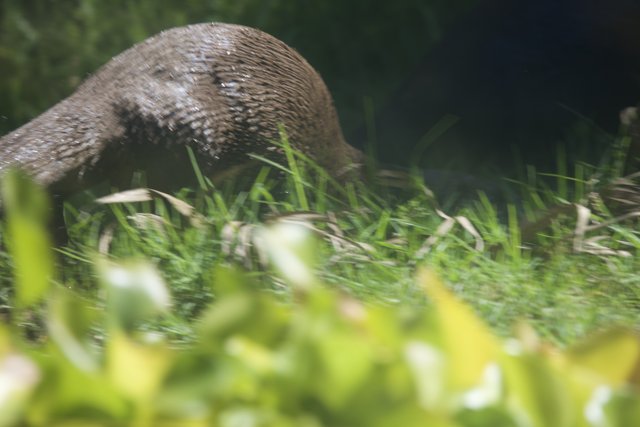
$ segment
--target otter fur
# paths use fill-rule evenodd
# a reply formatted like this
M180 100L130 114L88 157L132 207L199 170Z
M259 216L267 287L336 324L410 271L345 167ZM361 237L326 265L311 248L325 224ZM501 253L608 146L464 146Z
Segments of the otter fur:
M294 50L279 40L256 29L220 23L205 23L170 29L148 39L116 56L80 85L74 93L31 121L0 139L0 174L10 167L18 166L30 173L39 183L62 192L78 190L99 179L120 180L129 176L133 170L147 170L151 177L170 181L189 167L185 148L190 146L198 156L199 164L207 173L216 174L246 161L249 153L271 155L275 146L269 142L280 139L279 128L283 126L292 145L313 158L334 175L360 159L360 153L345 142L330 94L318 73Z

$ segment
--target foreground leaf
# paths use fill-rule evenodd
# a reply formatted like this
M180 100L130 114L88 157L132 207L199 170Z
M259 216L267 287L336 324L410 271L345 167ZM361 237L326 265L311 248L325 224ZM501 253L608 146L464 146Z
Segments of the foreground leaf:
M16 304L21 307L29 307L39 302L48 290L54 273L54 261L51 249L52 244L45 228L49 211L48 201L44 190L38 186L25 174L16 170L10 170L4 176L2 183L2 194L7 221L8 235L8 245L15 267L14 273L16 284Z
M606 383L613 386L618 386L630 382L635 371L640 368L640 339L636 333L626 328L614 328L593 335L573 346L565 353L572 367L581 369L591 375L597 376L597 381Z
M471 387L479 382L488 364L496 359L499 349L497 341L485 325L472 311L469 306L462 303L448 291L437 276L429 270L421 269L418 273L418 281L425 291L434 301L438 319L438 324L444 348L449 357L448 361L452 386L457 389L461 389Z

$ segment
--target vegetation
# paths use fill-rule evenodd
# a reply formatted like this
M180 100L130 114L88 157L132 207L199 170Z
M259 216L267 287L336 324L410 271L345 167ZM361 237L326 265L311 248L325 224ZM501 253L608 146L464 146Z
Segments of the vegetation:
M184 190L178 195L182 202L157 192L136 191L101 199L104 204L95 208L92 213L66 205L72 244L63 249L64 282L92 293L92 254L98 247L115 258L144 257L159 265L177 302L175 323L167 327L189 334L189 320L198 315L211 299L210 269L233 262L252 270L265 289L286 301L291 297L289 289L264 269L264 257L259 252L255 234L260 224L277 220L303 221L328 244L319 248L318 275L322 281L361 300L377 304L424 305L423 293L413 284L417 265L429 265L499 333L507 336L514 322L526 318L546 339L563 344L583 336L587 332L610 324L638 325L637 311L640 300L638 270L638 231L633 219L621 222L598 197L585 175L574 178L556 177L556 192L537 181L519 185L519 201L502 206L481 193L463 205L439 204L423 183L404 181L405 188L338 183L299 153L291 151L289 167L273 164L258 171L253 182L242 186L228 181L218 188L200 176L201 188L195 192Z
M0 347L9 392L0 402L3 425L65 425L69 422L155 425L190 422L196 425L387 425L428 423L447 426L524 425L635 425L640 341L632 329L638 327L637 230L602 211L586 214L587 205L565 203L557 192L526 190L519 214L514 204L498 213L486 196L450 216L441 211L425 186L418 185L393 205L383 186L372 191L359 184L339 185L302 155L291 150L283 140L289 165L262 168L249 188L216 188L195 169L202 188L195 192L183 191L178 198L160 192L142 189L106 196L92 214L67 205L72 243L60 250L57 271L43 227L47 197L20 174L9 174L3 190L7 220L3 235L12 265L2 267L4 306L10 308ZM535 203L560 203L576 214L554 216L529 244L518 221ZM511 336L517 324L516 339L501 343L446 288L463 298L503 337ZM581 180L558 179L567 196L588 195ZM581 341L562 350L541 342L534 330L561 347ZM585 339L586 332L606 326L610 329ZM444 277L447 288L435 276Z
M626 142L622 139L619 152L596 168L580 164L570 171L559 153L557 175L543 176L525 169L518 182L504 183L505 192L436 198L418 176L402 176L392 184L371 180L367 184L338 182L282 141L288 162L282 166L266 160L255 175L214 185L193 166L198 189L184 189L172 195L145 188L143 174L134 179L134 190L97 199L90 190L66 202L64 212L70 241L52 251L46 227L48 197L20 174L10 174L3 183L4 220L0 226L0 426L43 425L397 426L630 426L640 424L640 317L640 241L636 205L627 206L609 193L637 197L637 182L619 179ZM19 125L70 92L86 74L135 41L167 27L212 19L259 26L297 47L325 76L350 126L363 115L360 94L370 93L375 103L394 86L385 67L401 70L421 55L409 41L419 37L425 50L440 33L418 34L382 25L387 16L438 23L420 28L444 28L451 17L474 1L388 2L373 8L364 0L340 3L340 14L327 1L110 2L58 0L54 9L47 2L3 1L0 12L0 133ZM378 14L357 31L347 24L328 32L322 22Z
M211 290L216 296L192 322L191 343L172 343L158 328L181 303L170 296L173 292L151 261L119 262L105 254L93 256L102 296L98 301L83 298L77 290L54 281L49 242L42 230L43 193L20 174L12 173L4 181L9 246L15 264L15 307L10 324L0 325L0 426L18 425L253 426L419 426L628 426L640 423L640 339L627 327L605 330L562 351L542 342L528 325L520 323L515 338L500 342L468 307L458 301L428 267L419 267L413 277L416 293L424 293L433 303L429 311L418 305L369 305L321 285L321 243L313 238L309 222L285 218L251 230L252 240L266 258L274 283L287 288L294 301L288 305L268 294L258 279L231 267L219 265L209 272ZM47 332L35 340L26 338L17 320L35 312L42 313ZM201 219L180 202L164 196L196 225ZM301 175L294 175L293 184L298 184L297 201L308 200ZM471 225L457 217L469 232Z

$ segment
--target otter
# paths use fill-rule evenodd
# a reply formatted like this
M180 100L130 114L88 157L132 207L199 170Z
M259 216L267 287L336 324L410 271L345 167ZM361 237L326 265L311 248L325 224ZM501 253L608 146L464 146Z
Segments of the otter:
M280 127L284 129L293 147L307 154L336 176L348 165L360 162L361 153L345 142L331 96L321 77L303 57L283 42L259 30L242 26L218 23L204 23L169 29L135 45L112 59L80 85L74 93L31 121L0 139L0 174L12 166L21 167L34 177L37 182L60 193L70 193L106 178L120 183L135 170L147 170L150 181L167 182L186 174L194 175L189 165L186 146L193 149L204 172L215 174L246 161L249 153L273 156L274 146L270 141L280 139Z

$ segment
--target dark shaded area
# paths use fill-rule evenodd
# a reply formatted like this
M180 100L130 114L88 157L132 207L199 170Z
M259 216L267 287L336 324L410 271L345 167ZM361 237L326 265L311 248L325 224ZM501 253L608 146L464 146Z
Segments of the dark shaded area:
M0 135L21 125L72 92L84 78L116 54L161 29L203 21L233 22L264 29L299 50L321 74L333 95L349 141L362 148L372 140L379 157L387 163L405 165L415 162L422 167L477 172L512 173L515 150L523 161L545 170L555 170L556 144L561 141L568 146L569 157L597 162L611 143L611 134L618 130L618 111L640 100L640 3L636 0L407 0L402 2L315 0L294 3L288 0L114 0L106 3L89 0L3 0L0 4ZM438 138L423 138L447 115L458 117L458 122ZM375 133L368 132L365 122L365 104L375 111Z
M1 0L0 5L0 135L13 130L68 95L91 73L114 56L139 41L168 28L195 23L215 21L242 24L260 29L277 37L296 49L321 73L334 97L345 130L356 128L363 120L363 97L372 98L375 105L380 106L433 44L438 41L445 29L479 0L405 0L398 2L371 0L310 0L302 1L280 0L112 0L105 2L90 0Z
M513 171L514 152L519 152L523 161L540 169L555 170L556 146L561 140L566 146L569 159L597 162L611 141L602 131L615 133L619 125L619 111L640 100L640 2L628 0L540 0L536 1L486 0L447 33L440 44L426 55L413 74L375 116L375 134L364 126L349 139L358 146L365 147L365 140L376 139L379 157L389 163L404 164L417 161L423 166L479 172L488 170L508 173ZM427 144L425 136L445 115L455 115L459 120L441 136L432 141L420 159L420 144Z

